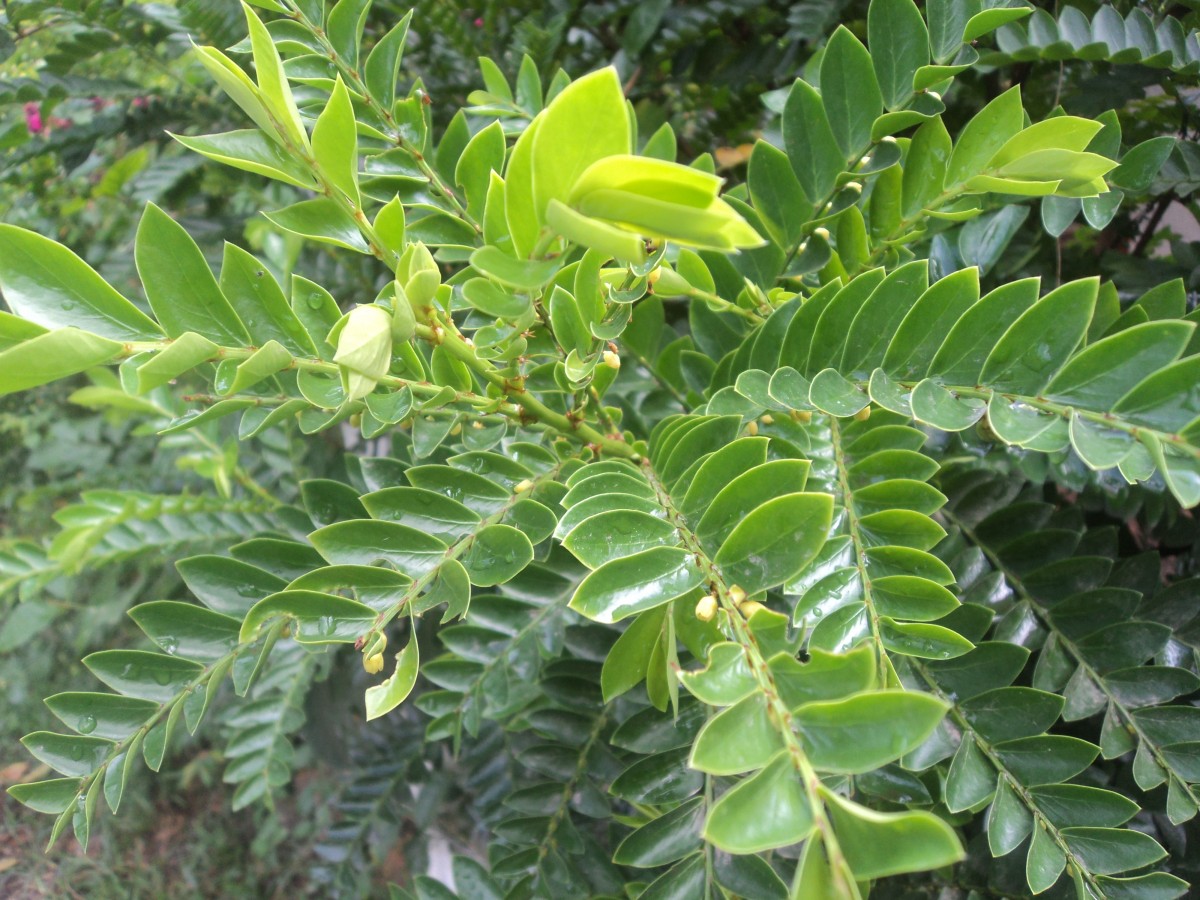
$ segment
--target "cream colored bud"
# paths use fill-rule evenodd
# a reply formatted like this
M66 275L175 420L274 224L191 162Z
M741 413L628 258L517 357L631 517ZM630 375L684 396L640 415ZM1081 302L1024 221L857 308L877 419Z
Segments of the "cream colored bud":
M473 420L471 424L472 429L481 430L485 427L482 422L478 420Z
M759 430L757 421L751 420L746 426L746 430L748 435L752 436L756 436Z
M619 355L611 350L608 350L603 353L602 359L604 364L610 368L615 369L619 369L621 364Z
M868 405L854 414L854 419L861 422L866 421L869 419L871 412L871 407Z
M860 165L864 167L870 164L872 159L871 155L864 155L861 160Z
M811 422L812 418L812 412L807 410L792 410L790 414L791 418L796 422L800 424L807 424Z
M745 602L747 596L743 588L737 585L733 585L729 589L728 593L730 598L735 605L740 605Z
M697 603L695 609L696 618L703 622L709 622L715 617L718 607L717 600L711 595L705 594Z
M739 605L739 610L743 616L747 619L751 618L758 611L766 608L762 603L753 600L749 600Z
M861 193L863 187L861 183L857 181L850 181L845 185L845 189Z
M764 414L764 415L760 417L759 422L763 425L770 425L774 423L774 419L772 415L768 414Z
M520 482L515 486L514 491L516 493L522 493L530 491L533 486L533 481L526 479Z
M927 95L938 101L942 101L942 95L936 91L931 90L927 91Z
M814 236L827 240L829 239L831 235L829 230L824 227L818 227L814 232Z
M384 664L384 658L382 653L377 653L363 657L363 666L365 671L369 674L376 674L383 670Z
M336 350L333 361L339 365L347 401L359 400L371 392L380 378L386 375L391 362L392 342L392 317L387 310L375 305L361 305L350 311L334 330L336 334Z
M897 139L892 135L886 135L881 139L881 143L888 144L897 144Z

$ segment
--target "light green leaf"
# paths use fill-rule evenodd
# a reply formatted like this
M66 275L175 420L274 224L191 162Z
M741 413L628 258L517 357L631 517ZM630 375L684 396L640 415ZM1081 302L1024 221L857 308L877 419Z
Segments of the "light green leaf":
M725 793L710 810L704 832L704 838L725 852L737 854L757 853L797 843L807 837L815 826L812 810L801 777L797 772L787 751L782 751L762 770Z
M413 633L404 649L396 655L396 665L392 674L383 683L367 688L364 697L367 722L382 717L399 705L407 698L415 684L419 668L419 649L415 633Z

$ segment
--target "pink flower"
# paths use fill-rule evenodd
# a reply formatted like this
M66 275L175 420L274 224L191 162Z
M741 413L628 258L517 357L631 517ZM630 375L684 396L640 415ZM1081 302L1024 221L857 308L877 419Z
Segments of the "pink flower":
M45 124L42 118L39 104L35 102L29 102L24 105L23 109L28 130L32 134L37 135L42 133L45 129Z
M484 26L484 19L481 17L479 17L474 20L475 27L480 28Z

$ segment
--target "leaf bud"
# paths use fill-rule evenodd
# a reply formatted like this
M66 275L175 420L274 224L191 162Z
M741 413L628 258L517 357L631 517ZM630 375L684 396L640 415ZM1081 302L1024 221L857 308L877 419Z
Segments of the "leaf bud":
M398 282L394 282L396 298L393 305L392 324L392 337L395 342L405 342L412 338L416 330L416 320L414 311L403 288Z
M697 619L703 622L709 622L715 617L717 610L717 600L711 594L706 594L698 600L695 609L695 614Z
M653 283L655 293L664 296L672 296L686 294L690 292L692 288L688 281L676 271L666 267L660 267L653 272L658 275Z

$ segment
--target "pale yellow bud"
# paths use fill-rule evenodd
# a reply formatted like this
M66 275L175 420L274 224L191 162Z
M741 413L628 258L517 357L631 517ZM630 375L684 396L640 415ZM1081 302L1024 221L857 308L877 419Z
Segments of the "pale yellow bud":
M715 617L718 606L717 601L713 596L706 594L697 603L695 609L696 618L703 622L709 622Z
M807 424L811 422L812 418L812 412L807 410L792 410L790 415L793 420L800 424Z
M611 350L608 350L603 353L602 359L604 364L610 368L615 369L619 369L621 364L619 355Z
M863 188L862 184L857 181L849 181L845 186L846 189L856 192L861 192Z
M377 653L363 657L363 666L365 671L369 674L376 674L383 670L384 664L384 658L382 653Z
M734 585L729 588L728 594L730 598L735 605L740 605L745 601L747 596L744 590L739 585Z
M869 419L871 412L871 407L868 406L854 414L854 419L861 422L866 421Z
M824 227L819 227L814 231L814 235L821 238L825 240L829 239L831 235L828 229Z
M746 430L748 435L752 436L756 436L759 430L757 421L753 420L747 423Z
M764 414L759 420L763 425L770 425L774 423L774 419L772 415L768 414Z
M765 608L763 604L757 601L749 600L739 605L739 610L743 616L747 619L751 618L756 612Z
M522 493L530 491L533 486L533 481L526 479L520 482L515 486L514 491L516 493Z

